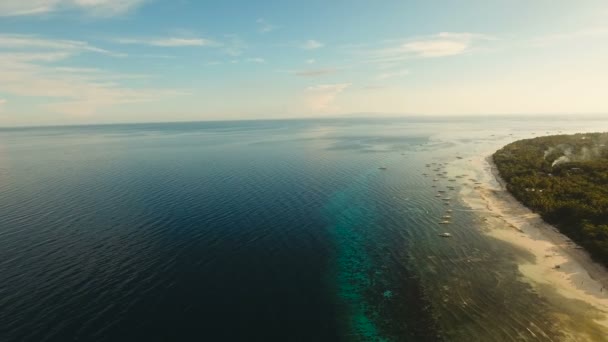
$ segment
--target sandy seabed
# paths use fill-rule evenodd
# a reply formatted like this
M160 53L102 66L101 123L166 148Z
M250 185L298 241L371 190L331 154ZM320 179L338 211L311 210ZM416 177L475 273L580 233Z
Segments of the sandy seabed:
M515 246L519 250L532 254L533 258L527 257L518 259L518 267L524 281L529 282L542 298L547 300L556 310L555 317L560 320L564 335L575 341L608 341L608 269L592 261L587 253L555 228L543 221L541 217L525 207L508 193L490 157L481 156L469 160L472 168L478 172L478 183L472 186L463 188L461 196L465 203L480 214L481 226L485 234Z

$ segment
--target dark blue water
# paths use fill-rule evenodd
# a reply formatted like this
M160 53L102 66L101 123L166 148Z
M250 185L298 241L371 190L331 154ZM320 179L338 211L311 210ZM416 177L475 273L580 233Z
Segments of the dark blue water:
M473 336L515 337L526 328L521 316L499 323L505 312L518 312L531 317L551 336L551 323L542 313L544 304L527 285L517 281L516 267L508 248L472 229L476 218L460 203L452 204L460 214L456 219L458 242L437 239L437 218L445 208L434 199L427 180L420 174L427 162L451 157L455 150L469 144L471 132L485 138L493 122L422 120L357 120L220 122L11 129L0 130L0 341L172 341L185 340L283 341L464 340ZM452 292L439 294L450 283L460 299L475 303L473 311L445 299ZM459 125L466 125L452 141L436 141L437 131L452 131ZM487 259L485 265L455 264L453 260L471 255ZM526 310L532 300L538 307ZM477 276L489 267L494 271Z

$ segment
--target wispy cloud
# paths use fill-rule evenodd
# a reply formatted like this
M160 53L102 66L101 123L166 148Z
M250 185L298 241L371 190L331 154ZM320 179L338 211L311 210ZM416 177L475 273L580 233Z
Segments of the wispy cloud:
M247 46L243 40L239 36L235 34L228 34L224 36L224 41L220 45L222 48L223 52L229 55L234 57L242 55Z
M549 45L575 39L582 39L602 37L608 37L608 27L591 27L569 32L565 32L546 35L534 38L531 41L534 45L543 46Z
M341 83L339 84L324 84L308 87L306 90L306 102L312 112L331 112L339 109L334 104L335 98L352 84L348 83Z
M254 63L262 64L266 62L265 59L258 57L254 57L256 58L250 58L246 59L247 62Z
M331 68L322 68L320 69L311 69L296 71L293 73L297 76L306 77L315 77L328 75L337 72L337 69Z
M191 38L171 37L166 38L120 38L113 40L116 42L122 44L128 44L145 45L159 47L196 47L217 46L218 44L212 40L201 38Z
M418 41L404 44L398 51L405 53L410 53L418 57L441 57L462 54L469 46L468 42L449 40L430 40L428 41Z
M100 53L113 56L120 57L124 56L124 54L114 52L94 46L86 42L73 40L53 39L43 38L33 35L4 34L0 34L0 48L4 49L25 50L41 49L50 50L59 50L72 53L79 52L89 52Z
M190 47L209 48L213 48L229 56L237 57L242 55L247 46L243 40L238 35L232 34L226 34L219 40L194 36L192 35L161 37L120 37L109 40L119 44L132 45L166 48L185 48Z
M38 64L36 59L29 58L22 60L15 59L14 55L0 54L0 91L14 95L36 97L51 101L45 106L50 110L72 115L86 115L94 113L101 108L119 104L147 101L151 101L176 92L159 89L135 89L122 86L115 81L128 76L106 72L92 72L88 70L80 70L76 69L70 70L55 68L46 64Z
M380 90L387 89L387 86L383 85L377 85L371 84L373 85L366 85L362 87L361 88L361 89L366 90Z
M421 58L436 58L460 55L470 52L477 42L495 40L491 36L473 33L459 33L443 32L433 35L413 38L395 42L391 41L385 44L388 47L373 49L367 52L371 61L380 62L397 62L410 59Z
M312 40L307 40L307 41L300 44L300 48L306 50L311 50L318 49L324 46L324 44L316 40L310 39Z
M31 1L11 0L7 0L0 3L0 16L22 16L35 15L47 13L55 10L56 6L56 1Z
M385 72L380 74L375 78L378 80L385 80L393 78L397 78L409 75L409 70L402 69L404 70L398 70L389 72Z
M148 88L138 89L122 85L122 80L145 77L147 75L132 75L70 65L70 58L83 52L103 54L108 54L107 50L99 49L86 42L47 39L40 37L2 35L0 39L0 46L4 51L0 53L0 93L29 97L35 97L47 103L43 105L47 110L72 115L85 115L94 113L101 109L121 104L156 100L163 97L179 95L179 90Z
M275 30L279 27L270 23L264 19L262 18L260 18L256 20L256 23L258 27L258 32L263 33L267 33Z
M3 61L8 62L42 62L46 63L60 61L68 58L73 55L73 53L67 52L8 52L4 53L0 53Z
M124 14L142 5L146 0L2 0L0 3L0 16L25 16L38 15L67 10L80 10L90 15L101 16L111 16Z

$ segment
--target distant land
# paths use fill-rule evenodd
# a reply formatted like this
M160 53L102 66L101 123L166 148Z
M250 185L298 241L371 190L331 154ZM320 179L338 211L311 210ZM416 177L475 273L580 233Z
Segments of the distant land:
M493 160L510 193L523 204L541 215L544 220L555 226L564 234L586 249L596 261L608 267L608 133L591 133L587 134L559 135L520 140L507 145L493 154Z

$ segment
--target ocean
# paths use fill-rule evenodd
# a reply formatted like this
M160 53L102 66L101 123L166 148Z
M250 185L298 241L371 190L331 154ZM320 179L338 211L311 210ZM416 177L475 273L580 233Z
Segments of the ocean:
M560 338L550 304L519 276L517 264L527 254L483 233L483 221L458 198L463 188L471 185L481 172L466 165L469 158L498 148L520 138L559 132L599 130L607 124L602 120L498 118L411 118L395 119L328 119L138 124L0 129L0 341L461 341L554 340ZM459 181L435 180L435 168L443 170L448 163L454 163ZM437 223L449 211L453 222L446 227ZM437 198L437 186L447 187L444 198ZM451 239L438 236L449 231Z

